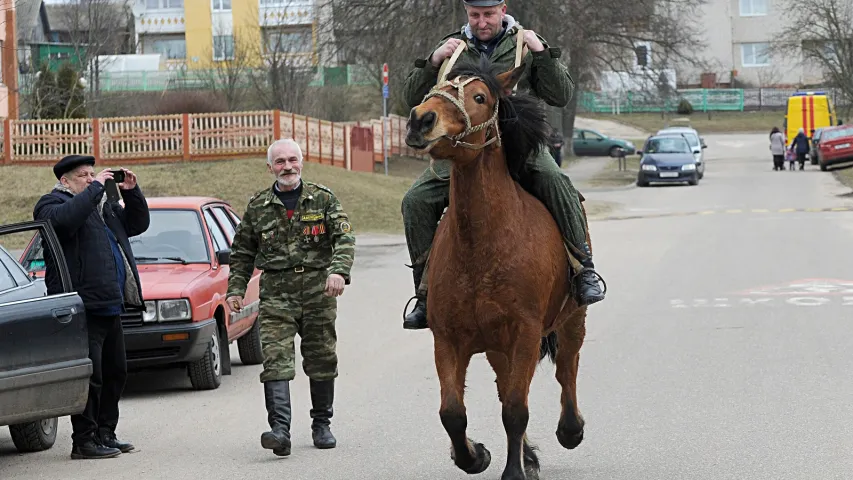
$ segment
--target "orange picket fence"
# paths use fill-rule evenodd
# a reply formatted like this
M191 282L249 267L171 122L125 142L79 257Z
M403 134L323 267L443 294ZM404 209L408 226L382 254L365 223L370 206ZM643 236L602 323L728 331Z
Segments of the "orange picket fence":
M404 143L406 119L395 115L366 122L332 122L276 110L262 111L60 120L5 120L2 125L3 142L0 148L0 161L4 165L52 165L63 156L72 154L93 155L105 164L134 164L264 157L270 143L280 138L292 138L300 144L306 162L326 164L357 171L374 171L374 163L383 163L383 138L386 143L389 155L418 155ZM387 136L383 135L383 123L387 124Z

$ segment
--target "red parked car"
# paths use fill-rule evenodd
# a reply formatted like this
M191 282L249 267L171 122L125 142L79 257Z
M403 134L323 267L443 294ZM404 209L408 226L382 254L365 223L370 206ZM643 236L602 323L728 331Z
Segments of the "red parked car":
M853 125L839 125L841 126L827 127L822 129L817 151L818 163L822 171L826 171L829 166L853 162Z
M216 198L200 197L147 198L151 219L149 229L141 235L130 238L131 248L136 259L147 309L145 313L126 313L121 316L127 352L128 369L133 370L173 366L185 366L192 385L197 390L215 389L219 387L223 376L231 373L229 344L237 341L241 363L248 365L263 363L259 327L259 270L255 269L244 298L246 308L236 313L225 303L232 239L240 218L228 203ZM41 278L44 274L44 262L40 235L35 235L18 260L31 275Z

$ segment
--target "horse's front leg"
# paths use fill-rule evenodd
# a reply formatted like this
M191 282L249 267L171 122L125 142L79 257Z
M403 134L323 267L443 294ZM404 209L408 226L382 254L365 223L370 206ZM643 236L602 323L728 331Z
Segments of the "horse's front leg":
M439 414L443 425L452 443L451 457L459 468L469 474L483 473L489 465L491 460L490 452L481 444L472 442L466 435L467 425L467 416L464 404L464 393L466 373L472 355L468 352L462 353L455 344L440 335L435 335L434 340L434 350L437 373L439 378L441 395L441 403Z
M557 439L562 446L567 449L574 449L582 442L585 422L578 408L577 389L577 377L579 365L579 354L585 335L585 310L579 310L571 315L557 330L558 342L558 349L556 357L556 378L562 387L561 400L562 409L556 432Z
M540 339L540 331L538 327L513 339L514 345L509 345L511 353L508 360L511 369L502 402L502 418L507 437L507 462L501 480L524 480L528 478L526 470L530 470L531 476L539 476L536 468L525 469L525 457L526 430L529 418L528 396L531 383L539 360ZM533 452L529 448L528 455Z

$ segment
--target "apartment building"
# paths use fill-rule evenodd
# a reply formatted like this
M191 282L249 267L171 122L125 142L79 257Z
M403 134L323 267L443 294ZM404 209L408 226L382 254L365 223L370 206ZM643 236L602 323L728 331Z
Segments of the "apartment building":
M804 69L797 58L787 58L781 55L774 55L770 50L771 44L778 39L779 31L795 20L785 6L788 0L706 0L701 20L705 28L704 39L708 46L700 56L708 65L706 69L684 68L678 70L678 84L701 85L702 73L715 75L717 84L730 85L734 79L737 86L761 87L807 85L820 84L820 72L815 69Z
M214 62L233 59L237 55L250 58L250 63L259 64L266 55L275 52L303 60L307 64L316 65L318 61L318 43L317 22L320 14L314 0L136 0L133 10L136 21L137 53L158 53L162 55L168 69L199 69L210 68Z

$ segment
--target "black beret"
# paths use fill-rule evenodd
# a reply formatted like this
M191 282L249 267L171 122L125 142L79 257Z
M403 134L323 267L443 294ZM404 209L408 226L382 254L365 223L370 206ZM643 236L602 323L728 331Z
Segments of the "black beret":
M92 156L70 155L65 157L64 157L53 166L53 171L57 179L60 179L62 175L82 165L88 165L95 166L95 158Z
M466 6L479 7L486 7L497 6L503 4L506 0L463 0L463 2Z

